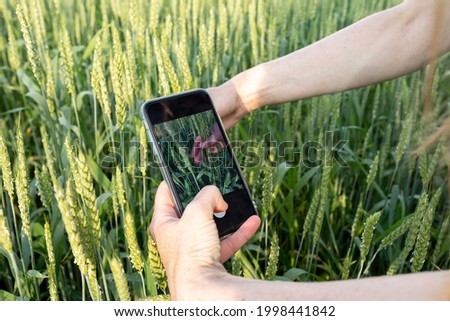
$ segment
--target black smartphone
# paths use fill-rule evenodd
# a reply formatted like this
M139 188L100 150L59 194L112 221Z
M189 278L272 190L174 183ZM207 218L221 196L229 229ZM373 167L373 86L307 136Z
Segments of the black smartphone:
M153 150L156 155L159 166L170 189L180 217L188 204L203 187L209 185L215 185L221 192L224 199L228 204L228 209L224 212L213 214L221 238L235 231L252 215L257 215L257 211L224 129L221 121L206 90L194 90L151 100L143 104L142 109L143 119L151 140Z

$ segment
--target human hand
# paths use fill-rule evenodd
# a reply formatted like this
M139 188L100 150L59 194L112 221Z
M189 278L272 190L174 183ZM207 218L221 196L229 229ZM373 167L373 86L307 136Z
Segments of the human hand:
M203 158L203 150L208 148L211 153L216 153L221 149L225 147L225 142L221 132L218 124L217 123L210 129L211 135L206 139L204 141L200 135L195 138L192 150L192 156L194 160L195 164L201 163Z
M260 221L259 216L252 216L234 233L221 241L218 236L217 228L213 218L213 213L226 210L228 206L217 188L213 186L204 187L186 208L181 218L178 217L167 185L164 181L158 188L155 200L155 207L150 229L155 241L167 274L170 291L173 299L195 299L205 294L201 284L205 285L209 281L220 279L228 275L221 263L225 261L247 242L259 227Z
M221 118L225 129L228 129L235 125L238 121L250 112L250 111L245 105L236 89L235 84L231 81L229 81L217 87L208 88L207 91L211 98L217 111Z

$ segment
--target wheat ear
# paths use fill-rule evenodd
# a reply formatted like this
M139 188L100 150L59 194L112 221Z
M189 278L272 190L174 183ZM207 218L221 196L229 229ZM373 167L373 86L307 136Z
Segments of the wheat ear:
M52 207L54 199L54 193L50 182L49 175L47 167L44 164L42 167L42 171L41 171L37 168L36 167L35 173L37 189L38 189L38 193L43 204L49 211L53 208Z
M1 247L8 253L12 253L13 251L13 246L6 216L5 216L2 208L0 208L0 247Z
M27 172L23 136L19 125L16 133L17 149L18 150L17 157L16 168L15 181L17 196L19 207L20 217L22 221L22 230L31 243L30 213L29 212L30 205L29 186L29 182Z
M433 196L431 200L427 210L424 215L418 232L417 238L411 260L411 267L413 272L417 272L421 270L425 262L426 256L428 251L429 241L431 233L431 228L433 221L436 207L442 194L442 188L439 188L437 192Z
M266 280L272 280L275 278L277 270L278 270L278 263L280 247L279 246L279 240L276 232L272 236L271 243L269 257L268 263L265 275Z
M126 279L126 275L124 271L123 266L119 258L115 255L114 254L110 260L110 265L111 271L113 275L114 281L116 285L117 292L121 301L129 301L131 300L131 296L129 290L128 284Z
M27 54L28 60L30 64L33 74L38 82L38 84L42 86L44 77L44 73L42 68L42 64L37 50L37 47L32 37L31 29L30 27L29 20L25 12L24 8L21 4L17 4L16 9L16 14L18 18L25 43Z
M11 168L11 163L9 154L3 136L2 132L0 130L0 168L2 172L3 184L11 200L12 201L14 197L14 187L13 174Z
M155 280L157 287L165 293L167 288L167 282L166 273L160 257L155 243L151 236L149 236L148 241L148 253L147 262L150 268L150 270Z
M360 261L361 269L359 275L361 274L363 266L365 262L366 257L369 252L372 241L373 236L373 232L375 228L375 226L380 218L382 214L382 212L380 211L373 214L367 218L364 224L364 230L362 236L362 241L360 249Z
M47 269L49 276L49 287L50 299L53 301L59 301L57 286L56 275L56 263L55 259L53 246L51 232L49 223L46 219L44 226L44 234L48 257Z

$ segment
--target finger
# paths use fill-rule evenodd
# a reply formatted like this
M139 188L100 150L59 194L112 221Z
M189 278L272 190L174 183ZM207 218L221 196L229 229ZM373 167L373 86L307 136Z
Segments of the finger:
M201 163L202 159L202 155L200 150L197 152L196 153L194 159L195 164L197 165Z
M218 123L216 123L213 128L211 132L212 132L212 136L215 140L216 141L223 146L224 144L224 138L220 129Z
M211 148L211 147L215 145L214 144L215 142L208 139L208 140L205 141L201 143L201 146L200 146L202 150L207 150Z
M249 217L239 229L221 242L221 261L222 263L226 261L240 249L255 233L259 227L261 220L257 215L252 215L254 216Z
M200 148L203 149L207 149L215 143L215 141L213 137L211 136L209 137L205 140L200 142Z
M224 211L228 208L228 204L224 200L219 190L216 186L210 185L202 188L200 191L186 208L184 212L183 217L192 216L197 219L201 217L201 219L213 219L213 212L219 212Z
M191 155L194 160L195 163L197 164L201 162L201 136L197 136L194 142Z
M159 186L157 192L155 196L155 200L154 211L152 219L150 226L150 230L153 237L155 237L155 231L166 222L178 219L178 215L173 202L169 187L164 180Z

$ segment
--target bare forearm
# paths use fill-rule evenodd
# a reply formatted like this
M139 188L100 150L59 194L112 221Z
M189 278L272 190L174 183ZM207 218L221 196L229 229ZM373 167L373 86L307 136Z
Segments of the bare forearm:
M223 278L213 286L208 286L208 295L210 299L253 300L450 300L450 270L441 272L427 272L387 277L377 277L355 280L307 283L251 280L230 276Z
M275 60L259 65L240 74L233 78L232 82L246 108L250 110L266 105L307 98L320 95L338 92L380 82L404 75L420 68L428 63L433 54L439 55L450 49L450 38L447 30L450 28L449 0L444 0L438 5L411 5L411 1L368 17L307 47ZM442 14L441 19L435 19L440 5ZM429 3L437 3L440 1L432 1Z

